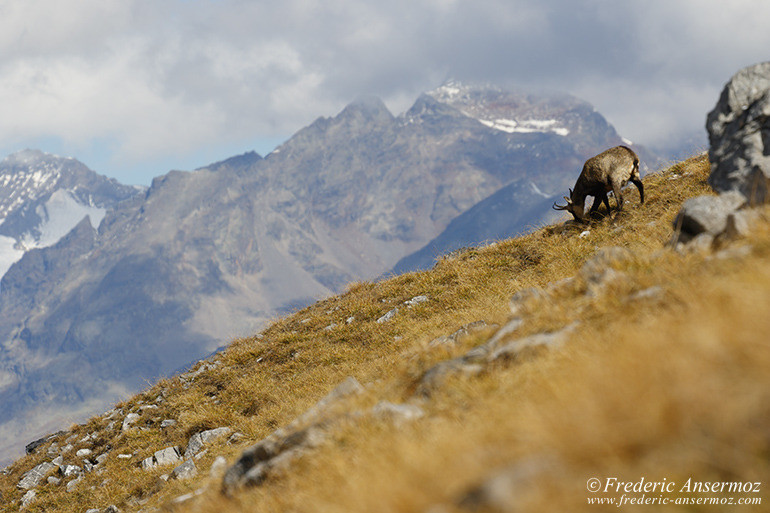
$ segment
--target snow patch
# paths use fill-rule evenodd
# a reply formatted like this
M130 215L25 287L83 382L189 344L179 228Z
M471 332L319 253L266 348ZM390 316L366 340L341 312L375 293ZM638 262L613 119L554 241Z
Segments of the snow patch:
M550 198L551 196L543 192L534 182L530 182L530 185L534 193L545 198Z
M98 227L106 214L106 209L82 204L68 191L60 189L54 192L45 204L38 207L36 212L43 222L37 227L39 236L28 233L24 234L20 240L0 235L0 276L3 276L14 263L21 259L25 252L30 249L47 247L55 244L87 216L89 217L92 227Z
M492 120L478 119L478 121L488 127L509 133L554 133L561 136L567 136L570 131L566 128L557 126L558 121L553 119L547 120L538 120L534 119L517 121L512 119L498 119Z
M16 240L10 237L0 235L0 276L3 276L14 263L21 259L25 252L23 249L18 249L16 246Z

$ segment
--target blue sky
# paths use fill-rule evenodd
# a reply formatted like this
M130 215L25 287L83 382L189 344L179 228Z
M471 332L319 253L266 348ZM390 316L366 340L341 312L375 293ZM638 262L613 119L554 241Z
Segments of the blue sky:
M705 141L704 121L725 82L740 68L770 58L770 10L765 0L623 0L390 0L285 0L278 2L255 0L28 0L0 4L0 156L29 147L78 158L94 170L128 183L144 184L171 169L193 169L252 149L264 154L317 117L333 115L361 95L379 95L396 115L409 107L420 93L438 86L448 77L510 86L567 91L592 103L627 139L654 147L674 146L691 137Z

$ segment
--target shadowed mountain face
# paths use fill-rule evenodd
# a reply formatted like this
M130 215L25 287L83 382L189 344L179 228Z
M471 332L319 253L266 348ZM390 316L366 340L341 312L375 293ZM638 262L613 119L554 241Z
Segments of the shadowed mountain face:
M379 99L368 98L352 103L335 117L317 119L264 159L252 152L190 172L173 171L154 180L150 189L109 208L97 229L85 218L65 237L50 246L30 250L2 278L0 297L0 437L18 446L65 418L70 420L90 414L118 397L205 355L236 336L252 333L276 314L341 290L349 282L378 276L452 226L472 235L492 225L491 238L541 219L528 213L572 185L585 159L622 140L591 106L569 96L545 97L448 84L419 98L408 112L394 117ZM494 219L488 213L469 223L454 219L483 200L506 207L502 218Z

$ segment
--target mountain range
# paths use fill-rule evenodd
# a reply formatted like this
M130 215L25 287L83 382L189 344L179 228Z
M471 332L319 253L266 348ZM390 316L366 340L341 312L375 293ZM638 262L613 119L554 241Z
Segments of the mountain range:
M533 94L450 82L419 97L408 111L395 117L378 98L360 98L335 116L319 118L264 158L251 152L189 172L173 171L155 179L147 189L124 186L91 172L82 163L29 150L13 155L0 164L3 257L9 266L0 283L0 437L0 460L13 455L30 439L65 422L84 417L212 352L233 338L254 333L271 318L343 289L356 280L370 280L387 273L430 267L438 254L466 245L508 236L549 220L552 200L567 192L587 157L625 141L590 104L565 94ZM643 161L653 165L654 156L635 146Z

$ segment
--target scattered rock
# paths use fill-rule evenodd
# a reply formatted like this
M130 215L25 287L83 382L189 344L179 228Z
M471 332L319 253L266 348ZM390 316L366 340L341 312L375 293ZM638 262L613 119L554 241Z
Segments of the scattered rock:
M175 479L182 480L188 479L194 477L199 473L193 459L189 459L180 465L175 468L172 473Z
M188 442L186 450L184 454L184 459L192 458L207 445L212 443L216 440L231 434L233 430L227 426L214 429L200 432L193 435Z
M173 419L166 419L161 422L161 428L166 428L175 426L177 423L177 421Z
M21 508L23 509L28 507L36 498L37 492L34 490L28 490L24 495L21 500Z
M537 485L552 473L556 466L552 459L537 458L518 462L493 474L480 484L467 492L458 502L458 506L462 509L472 511L499 512L510 512L527 511L526 502L528 495L540 489Z
M82 474L75 479L67 483L66 488L66 492L70 493L74 492L81 481L82 481L83 477Z
M60 471L63 476L66 477L79 476L83 474L83 470L81 467L74 465L65 465L60 467Z
M487 358L489 362L502 359L516 359L521 358L524 354L543 348L549 349L561 346L566 340L568 336L575 328L577 324L572 324L558 331L547 333L540 333L532 335L503 344L492 351Z
M125 431L131 428L131 426L139 420L140 416L138 413L130 413L126 415L126 416L122 424L122 431Z
M655 286L645 289L641 290L630 295L628 299L632 301L657 300L661 299L664 295L664 289L660 286Z
M261 441L245 450L237 461L226 470L222 483L223 493L230 495L235 489L245 486L259 486L270 473L280 469L285 469L308 450L318 446L326 439L331 429L347 416L343 415L331 416L331 409L345 399L361 393L364 389L355 378L349 377L307 411L287 426L279 429Z
M160 466L175 464L182 461L179 448L175 446L170 446L154 453L154 458L157 465Z
M429 300L428 296L424 295L421 295L414 297L411 299L404 302L405 305L409 308L420 304L429 301Z
M63 456L60 455L52 460L52 463L58 467L61 467L63 464Z
M464 325L456 331L449 335L443 335L431 341L428 345L429 348L445 346L450 346L458 344L464 337L470 334L481 330L489 326L482 320Z
M372 414L377 417L384 419L398 425L418 419L425 415L424 411L416 405L406 404L396 404L386 401L382 401L372 408Z
M398 308L393 308L393 309L389 311L385 314L379 318L378 318L376 322L380 324L387 322L391 320L396 316L398 312Z
M511 297L509 305L512 315L518 316L523 314L532 303L540 300L546 297L546 294L543 290L536 287L529 287L518 291Z
M84 458L91 455L93 450L85 448L81 449L76 452L76 457L80 458Z
M54 486L57 486L61 484L61 479L54 476L49 476L47 479L47 483Z
M34 452L38 448L54 438L55 438L66 433L63 431L59 431L59 432L52 434L46 436L29 443L25 447L25 453L30 454Z
M746 205L746 199L740 192L732 191L716 196L702 196L691 198L685 201L680 211L673 222L675 233L672 241L674 244L679 242L687 243L702 233L706 233L713 238L723 233L726 229L728 216Z
M710 142L709 159L711 163L710 185L719 192L738 191L753 205L770 201L770 100L770 62L764 62L743 69L736 73L726 85L714 109L708 114L706 125Z
M57 466L49 462L43 462L30 470L23 474L17 486L18 488L28 490L38 486L47 476L51 472L57 468Z
M217 456L213 462L210 468L209 473L212 478L222 478L227 468L227 460L222 456Z
M754 209L745 209L730 213L727 217L725 228L721 235L722 239L731 240L747 237L750 234L753 227L762 217L758 210Z

